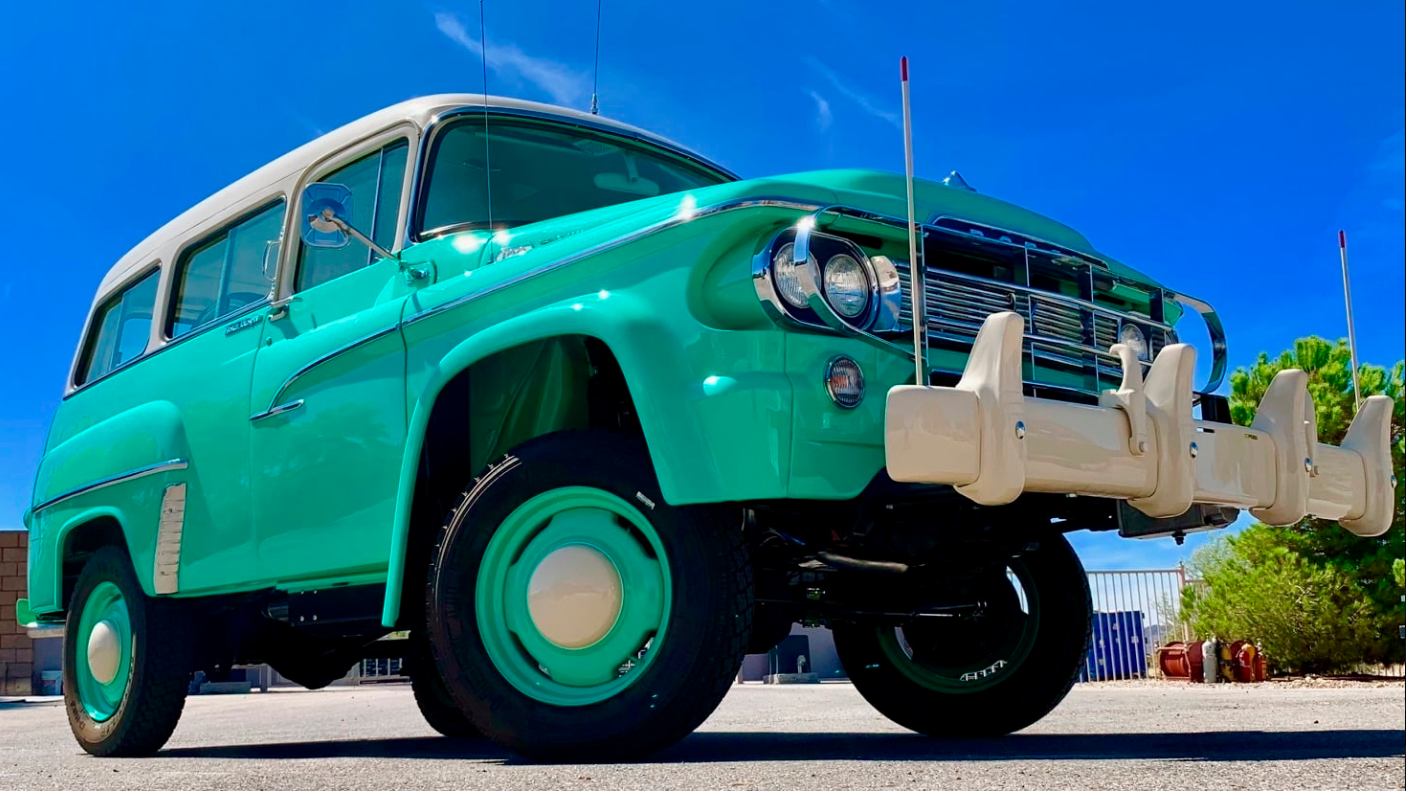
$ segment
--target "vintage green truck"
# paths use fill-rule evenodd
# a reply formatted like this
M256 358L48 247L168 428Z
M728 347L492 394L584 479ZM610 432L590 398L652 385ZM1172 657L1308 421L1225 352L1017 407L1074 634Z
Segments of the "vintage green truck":
M1231 426L1216 388L1226 365L1220 322L1209 307L1102 254L1070 227L969 189L959 180L917 183L910 217L902 176L850 169L744 180L701 156L640 129L564 109L506 99L446 94L378 111L279 158L185 212L126 254L101 282L34 483L25 623L64 630L64 693L74 736L93 755L139 755L158 750L176 727L191 675L259 662L312 689L333 682L361 658L401 650L428 723L449 737L487 737L533 759L601 761L648 754L689 734L722 700L746 653L768 651L799 621L828 625L856 689L896 723L933 736L1001 735L1036 722L1067 694L1089 641L1090 599L1084 572L1063 533L1114 529L1129 537L1174 536L1229 523L1240 508L1281 525L1314 513L1364 536L1390 524L1389 399L1367 399L1342 448L1318 444L1302 371L1280 373L1250 429ZM1193 385L1195 349L1179 342L1174 325L1200 317L1209 327L1212 381Z

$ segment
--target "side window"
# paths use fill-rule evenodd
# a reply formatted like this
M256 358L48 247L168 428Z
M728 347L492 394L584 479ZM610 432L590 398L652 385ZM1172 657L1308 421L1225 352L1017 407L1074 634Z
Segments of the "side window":
M353 195L350 225L368 234L377 244L387 249L393 248L408 152L408 141L399 140L322 177L318 181L340 184L350 189ZM303 291L369 265L376 259L375 254L362 245L353 243L341 248L300 248L294 291Z
M153 271L119 294L114 296L99 307L86 342L75 382L80 385L97 378L139 357L147 348L157 292L158 272Z
M272 271L265 272L265 259L272 261L277 252L269 249L281 239L285 205L280 201L211 236L184 252L177 263L173 293L173 307L167 320L166 332L168 337L175 338L268 296L272 282Z

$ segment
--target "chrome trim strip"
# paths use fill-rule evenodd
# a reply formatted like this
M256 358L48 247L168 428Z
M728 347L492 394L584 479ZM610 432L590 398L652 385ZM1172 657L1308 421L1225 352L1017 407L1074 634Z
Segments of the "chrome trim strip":
M31 512L35 513L72 498L106 487L152 475L170 471L185 469L190 465L186 459L171 459L104 478L67 491L33 506Z
M268 416L277 407L286 391L291 387L296 380L318 367L337 357L361 347L381 338L396 332L401 327L399 323L389 325L381 329L343 345L324 354L306 364L285 379L270 401L270 405L265 412L255 416L251 419ZM297 405L302 405L300 400Z
M279 415L294 411L302 407L305 403L303 399L299 399L294 401L281 404L273 407L263 412L250 416L249 421L254 422Z
M158 529L153 571L153 589L156 594L174 594L178 592L181 549L186 505L187 484L183 482L166 486L163 494Z
M805 212L813 211L819 206L781 198L748 198L727 201L687 213L675 214L669 218L556 260L547 262L474 292L467 294L406 318L401 323L402 328L417 323L535 277L575 263L586 258L605 253L653 234L702 218L737 209L766 207Z

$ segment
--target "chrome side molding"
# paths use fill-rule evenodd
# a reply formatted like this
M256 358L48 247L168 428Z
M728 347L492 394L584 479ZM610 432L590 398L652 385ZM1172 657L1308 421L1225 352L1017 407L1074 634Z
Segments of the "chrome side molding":
M99 489L151 475L177 470L185 469L190 465L186 459L170 459L100 479L91 483L65 491L34 506L30 513L36 513L67 500Z

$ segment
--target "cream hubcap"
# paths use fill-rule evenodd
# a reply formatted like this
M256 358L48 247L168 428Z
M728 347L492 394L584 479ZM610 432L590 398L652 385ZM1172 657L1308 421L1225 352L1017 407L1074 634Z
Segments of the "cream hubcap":
M117 675L121 657L121 642L116 628L108 620L102 620L94 626L89 638L87 648L88 665L94 679L103 684L111 683Z
M599 550L583 544L571 544L552 551L534 569L528 587L528 610L534 625L540 634L553 644L565 648L584 648L601 640L615 624L621 611L623 590L620 575L614 564Z

